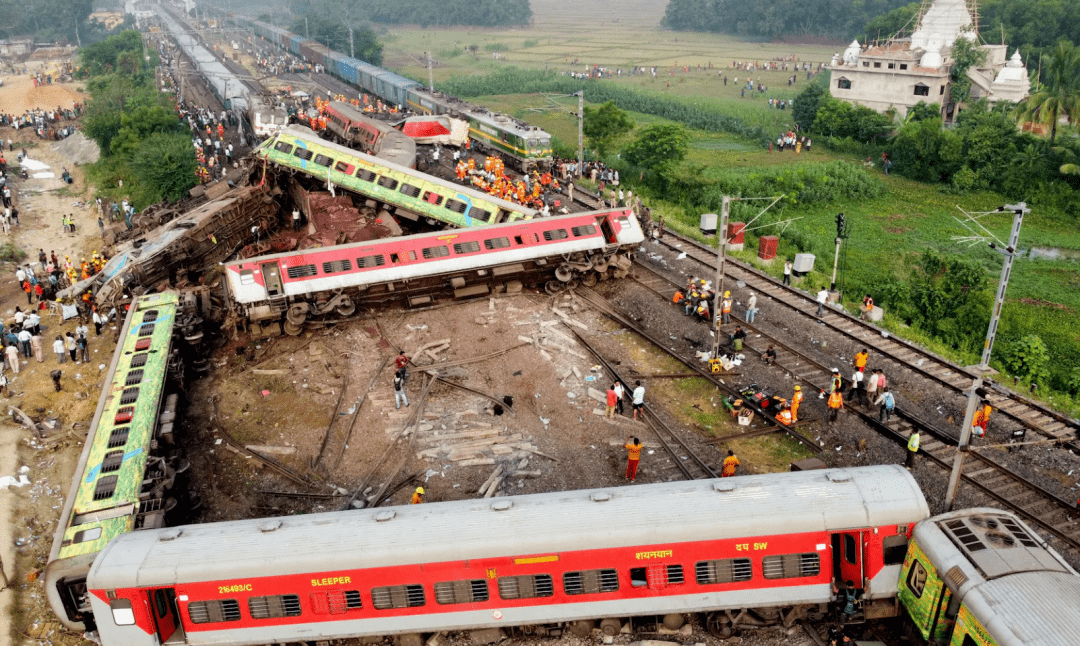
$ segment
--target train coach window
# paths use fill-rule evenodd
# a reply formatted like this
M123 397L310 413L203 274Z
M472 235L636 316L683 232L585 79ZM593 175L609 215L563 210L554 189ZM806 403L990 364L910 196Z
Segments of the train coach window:
M127 599L114 599L110 601L110 608L114 623L118 626L135 625L135 618L131 601Z
M283 141L278 141L274 146L275 150L285 154L291 153L293 149L293 146Z
M473 219L486 222L490 220L492 213L479 207L474 207L469 210L469 217Z
M655 564L647 567L635 568L630 569L631 586L636 587L647 587L651 589L661 589L671 585L684 584L684 574L682 565L675 564L671 565Z
M101 466L101 473L111 473L119 470L123 462L124 452L121 450L107 452L104 457Z
M148 353L139 353L132 356L130 363L130 368L137 368L145 366L148 358Z
M903 563L907 552L908 540L906 535L901 534L885 537L882 542L883 558L884 565L895 565Z
M317 275L317 269L315 264L308 264L306 265L302 265L290 267L287 270L287 276L290 278L303 278Z
M437 603L442 605L481 602L489 601L489 592L487 581L482 579L439 582L434 583L435 598Z
M146 311L143 315L142 323L148 323L153 322L157 320L159 313L157 309Z
M467 241L469 242L458 243L453 245L455 254L462 254L475 253L480 251L480 244L475 241Z
M113 429L110 434L107 447L110 448L116 448L124 446L126 444L129 432L129 427L125 426L123 427L118 427Z
M153 323L141 325L138 334L139 337L147 337L152 336L156 326L157 325Z
M334 160L322 154L317 154L314 158L313 162L318 165L325 167L330 167L334 162Z
M313 612L320 615L329 614L333 615L345 613L349 611L362 609L361 596L359 590L332 590L324 592L315 592L310 594L310 599Z
M564 573L563 578L564 592L568 595L590 594L614 592L619 589L618 575L616 569L599 569L594 570L571 572Z
M126 376L125 382L125 386L134 386L140 384L144 376L144 369L135 369L129 371Z
M752 569L751 560L746 558L739 558L735 559L728 559L696 562L695 568L696 580L699 585L716 584L746 581L752 579Z
M385 265L386 261L384 255L379 254L377 255L368 256L360 258L357 258L356 263L357 268L360 269L376 267Z
M444 198L440 195L432 191L425 191L422 197L424 201L436 206L440 206Z
M363 169L359 169L355 174L356 177L361 180L367 182L374 182L377 176L376 174L368 170Z
M543 232L544 239L547 241L553 241L565 239L569 237L568 232L564 229L556 229Z
M449 254L449 250L447 246L443 245L433 246L435 247L422 248L422 254L425 259L431 259L448 256Z
M322 263L322 269L325 274L337 273L346 271L350 271L352 267L350 259L344 259L340 260L327 262Z
M794 578L816 576L820 573L820 556L816 553L803 553L799 554L776 555L763 557L762 561L764 578L771 579Z
M418 197L420 195L421 189L418 187L405 183L403 183L398 190L401 194L414 198Z
M505 600L545 597L552 597L554 592L553 579L549 574L538 574L536 575L527 575L500 577L498 583L500 597Z
M128 405L133 404L137 401L139 394L139 388L127 388L121 393L120 405Z
M575 237L590 236L595 235L597 231L596 226L591 224L589 225L585 225L574 227L570 230Z
M382 176L378 179L377 183L381 186L386 188L392 190L396 189L400 182L390 177Z
M249 598L248 605L250 614L253 619L262 619L301 616L300 596L293 594L279 595L253 597Z
M255 283L254 274L254 270L241 270L239 273L239 283L242 285L251 285Z
M419 607L425 605L425 597L423 587L418 584L378 587L372 589L372 603L375 609L381 610L412 607Z
M98 501L110 498L114 495L116 486L118 480L118 476L103 476L98 479L95 488L93 496L93 500Z
M465 212L466 208L466 204L458 200L448 199L443 207L448 210L456 212L460 214Z
M310 160L314 156L313 152L307 149L303 148L296 148L294 152L293 151L293 156L305 160Z
M334 169L345 174L352 175L354 170L354 166L345 162L340 161L335 164Z
M200 624L239 621L241 617L238 600L233 599L225 599L221 600L199 601L188 603L188 612L189 618L193 624Z
M504 237L496 238L484 240L484 245L487 250L495 250L510 247L510 242L508 238Z

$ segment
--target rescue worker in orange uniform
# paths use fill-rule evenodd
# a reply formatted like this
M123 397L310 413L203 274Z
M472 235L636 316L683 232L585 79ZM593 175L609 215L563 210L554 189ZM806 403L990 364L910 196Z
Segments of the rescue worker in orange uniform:
M972 431L975 437L981 438L985 435L992 408L987 400L982 400L980 408L976 410L973 420L973 426Z
M797 413L803 399L803 395L800 385L794 385L794 393L792 399L790 408L791 412L792 423L797 422L798 418Z
M830 393L840 392L842 385L842 379L838 369L833 369L831 382Z
M721 323L726 324L730 323L730 314L732 306L731 292L726 290L722 301L721 314L722 314Z
M829 421L832 422L836 421L839 411L843 406L843 398L839 389L838 389L829 395L827 404L829 409Z
M781 408L775 417L780 423L787 425L791 425L793 422L790 406L785 402L781 406Z
M868 350L864 347L860 352L855 355L853 364L856 369L860 372L864 372L868 359Z
M637 437L627 436L624 448L628 450L628 458L627 467L624 479L628 479L632 483L635 481L641 453L643 446Z
M410 505L420 504L423 502L422 497L425 493L424 487L417 487L411 499Z
M729 448L727 457L723 460L721 477L730 477L735 475L736 469L740 464L738 459Z

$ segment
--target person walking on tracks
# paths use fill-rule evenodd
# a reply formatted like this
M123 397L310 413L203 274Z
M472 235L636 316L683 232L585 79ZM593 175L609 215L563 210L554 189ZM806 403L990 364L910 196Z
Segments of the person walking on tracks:
M405 381L400 372L395 374L393 381L394 392L395 396L395 408L400 409L402 405L409 407L409 402L405 390Z
M895 407L895 398L886 386L885 387L881 389L881 393L874 403L879 406L879 422L887 423L891 421L891 416Z
M731 291L725 291L721 305L721 312L722 318L721 323L725 325L730 323L730 317L732 306Z
M789 286L791 285L792 265L791 261L789 259L785 259L783 270L783 284Z
M628 450L628 458L626 471L624 479L628 479L632 484L635 481L641 453L643 446L637 437L627 436L624 448Z
M727 456L723 459L721 477L731 477L736 475L736 469L740 464L738 458L734 455L733 450L728 449Z
M757 298L755 294L751 292L746 306L745 321L749 324L753 324L755 320L758 309L757 308Z
M615 390L615 384L612 384L608 389L606 393L606 406L605 417L609 419L613 419L615 415L615 411L618 399Z
M817 308L817 318L823 318L824 312L824 308L828 300L829 293L824 287L816 294Z
M632 396L633 418L636 422L638 420L639 412L643 409L644 403L645 388L640 381L636 381Z
M848 394L848 398L853 403L857 402L861 405L865 407L867 402L865 386L866 386L863 372L860 370L855 370L852 377Z
M839 411L843 406L843 396L840 389L837 389L828 396L827 404L829 409L829 415L828 422L834 422L837 420Z
M853 366L860 372L864 372L868 361L868 350L864 347L860 352L856 353L853 360Z
M915 465L915 458L919 450L920 444L920 434L918 430L914 430L910 436L907 445L906 467L909 471L913 469Z
M790 410L793 424L798 421L798 410L803 400L803 393L800 385L794 385L794 392L791 403Z

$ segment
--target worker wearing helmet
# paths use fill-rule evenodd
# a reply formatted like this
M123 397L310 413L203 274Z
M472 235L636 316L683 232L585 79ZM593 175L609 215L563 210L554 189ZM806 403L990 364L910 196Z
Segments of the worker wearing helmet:
M793 423L798 421L797 413L803 399L803 394L799 385L794 385L794 392L791 403L791 418Z
M732 306L731 291L725 291L723 297L721 311L722 316L721 323L726 324L730 323L730 315Z
M421 504L423 501L422 497L425 493L424 487L417 487L411 499L410 505Z

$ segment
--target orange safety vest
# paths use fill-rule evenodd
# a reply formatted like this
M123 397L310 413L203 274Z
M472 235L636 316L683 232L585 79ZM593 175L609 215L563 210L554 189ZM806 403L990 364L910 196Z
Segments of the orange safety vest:
M838 391L829 395L828 402L828 407L836 409L842 408L843 404L843 399L841 393Z
M676 291L673 297L672 302L676 304L680 303L685 297L681 291Z
M724 299L722 302L722 313L730 313L732 306L732 299Z
M776 416L776 419L782 423L788 425L792 424L792 414L790 410L784 409L779 412Z
M855 367L860 369L865 368L868 358L868 354L864 352L860 352L855 355Z

